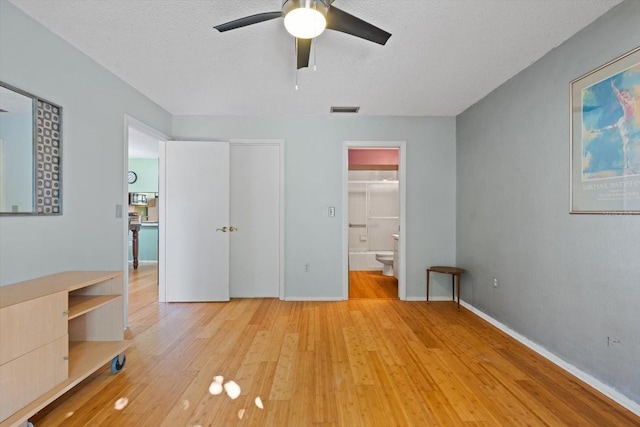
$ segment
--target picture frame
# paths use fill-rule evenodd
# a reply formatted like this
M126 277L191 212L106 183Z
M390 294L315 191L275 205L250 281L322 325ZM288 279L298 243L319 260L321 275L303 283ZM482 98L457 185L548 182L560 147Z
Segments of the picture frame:
M570 87L570 214L640 214L640 46L572 81Z

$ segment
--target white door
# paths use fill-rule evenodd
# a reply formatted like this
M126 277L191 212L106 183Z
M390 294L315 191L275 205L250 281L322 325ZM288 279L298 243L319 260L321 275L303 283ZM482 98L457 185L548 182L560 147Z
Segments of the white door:
M164 170L164 179L161 183L161 210L166 214L159 219L164 225L165 234L161 257L165 262L160 267L160 290L165 289L165 302L229 301L229 193L230 150L227 142L189 141L167 141L160 159L161 166Z
M280 145L261 143L231 143L231 180L230 210L231 224L238 230L230 235L230 279L231 297L278 297L280 293L280 258L281 254L280 229Z

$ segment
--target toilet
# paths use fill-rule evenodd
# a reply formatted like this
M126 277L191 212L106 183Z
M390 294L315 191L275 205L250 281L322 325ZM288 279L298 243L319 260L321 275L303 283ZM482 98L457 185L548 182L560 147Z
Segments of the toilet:
M393 251L381 251L376 253L375 257L377 261L383 264L383 268L382 275L385 276L393 276Z

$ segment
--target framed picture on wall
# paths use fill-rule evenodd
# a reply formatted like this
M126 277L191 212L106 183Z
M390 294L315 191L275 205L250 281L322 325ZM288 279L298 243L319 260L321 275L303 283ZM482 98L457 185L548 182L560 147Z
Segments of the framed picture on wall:
M570 149L570 213L583 214L640 214L640 47L631 51L576 79L570 83L571 124Z

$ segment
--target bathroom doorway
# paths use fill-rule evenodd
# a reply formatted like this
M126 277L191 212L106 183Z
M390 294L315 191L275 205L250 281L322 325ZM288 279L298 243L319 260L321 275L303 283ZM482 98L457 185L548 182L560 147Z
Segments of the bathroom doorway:
M344 160L344 252L345 261L344 282L344 298L406 298L403 249L405 232L404 221L405 216L404 165L404 142L346 142Z

